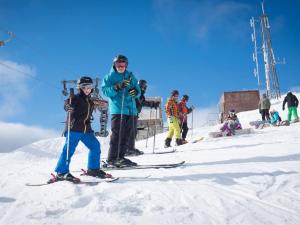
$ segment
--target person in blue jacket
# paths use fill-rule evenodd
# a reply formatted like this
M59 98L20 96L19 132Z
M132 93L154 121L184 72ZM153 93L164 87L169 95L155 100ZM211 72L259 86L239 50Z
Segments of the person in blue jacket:
M130 134L135 131L134 119L137 115L137 110L135 101L140 95L141 91L136 78L132 73L127 70L128 64L128 60L126 56L122 55L117 55L113 61L113 65L109 73L104 78L102 84L102 91L105 96L109 98L109 108L111 115L111 129L110 144L107 161L108 165L120 167L125 166L134 166L138 164L124 157L128 147L128 138L130 138Z
M274 109L272 109L270 113L271 117L270 123L275 126L279 126L281 122L282 121L280 116L279 115L278 111L277 111Z

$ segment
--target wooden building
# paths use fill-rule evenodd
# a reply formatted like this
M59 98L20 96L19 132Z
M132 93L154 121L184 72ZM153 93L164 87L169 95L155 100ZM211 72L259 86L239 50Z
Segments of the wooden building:
M230 110L234 109L236 113L246 111L258 109L259 99L260 101L260 95L258 90L248 90L246 91L238 91L224 92L220 99L219 104L220 115L219 118L221 123L223 122L227 115Z

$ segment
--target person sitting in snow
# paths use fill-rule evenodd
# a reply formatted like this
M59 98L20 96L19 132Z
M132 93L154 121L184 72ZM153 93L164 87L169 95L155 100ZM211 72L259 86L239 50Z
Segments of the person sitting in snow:
M230 110L226 118L224 123L220 129L220 130L223 134L224 132L226 136L230 136L235 135L235 130L242 129L242 127L236 114L234 109Z
M65 180L73 182L80 182L80 179L73 176L69 171L69 167L72 157L79 142L80 141L89 149L88 162L86 175L101 178L107 178L112 176L106 173L100 169L100 155L101 151L100 144L96 137L95 138L94 132L91 127L91 122L92 114L94 107L95 103L91 100L91 94L93 90L93 80L89 77L84 76L79 79L77 83L78 85L79 93L73 96L66 100L64 104L64 108L68 113L71 123L68 125L69 129L63 134L66 138L65 144L63 148L55 169L57 175L48 181L49 184L56 181ZM99 107L102 104L98 103ZM103 104L107 104L103 102Z
M270 122L273 126L280 126L281 122L282 121L280 116L279 115L278 111L277 111L274 109L273 108L270 112L271 119Z

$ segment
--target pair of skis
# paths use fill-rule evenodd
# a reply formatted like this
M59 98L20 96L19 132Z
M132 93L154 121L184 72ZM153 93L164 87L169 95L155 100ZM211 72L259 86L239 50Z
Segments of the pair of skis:
M175 168L181 166L186 162L184 161L178 163L164 164L152 164L146 165L128 166L123 166L119 167L107 165L107 167L102 168L107 171L116 170L126 170L143 169L159 169L163 168L166 169Z
M166 169L175 168L181 166L186 162L184 161L178 163L164 164L157 164L141 165L133 166L127 167L129 166L119 167L112 167L102 168L107 171L116 170L125 170L144 169L158 169L162 168ZM80 180L78 177L78 180L70 181L71 183L76 184L96 185L100 183L107 182L114 182L120 179L146 179L150 177L151 176L147 176L143 177L111 177L102 179L100 178L94 178L97 180L89 181ZM64 180L57 180L52 182L38 183L27 183L24 185L29 186L43 186L59 182L60 181L66 181ZM81 175L85 175L85 173L83 169L82 170L84 173ZM52 174L52 176L56 176L54 175Z

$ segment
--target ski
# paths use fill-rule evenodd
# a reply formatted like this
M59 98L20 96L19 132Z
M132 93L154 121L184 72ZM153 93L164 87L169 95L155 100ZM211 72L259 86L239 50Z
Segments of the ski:
M228 137L231 137L237 135L249 134L254 132L252 128L244 128L246 129L235 130L235 134L234 135L226 136L226 132L219 131L215 132L211 132L208 134L210 138Z
M80 184L95 185L99 183L107 182L109 182L107 183L116 181L120 178L118 177L110 177L102 179L94 177L93 178L97 179L95 180L90 181L86 180L82 180L78 178L72 181L66 180L56 180L53 178L48 181L49 182L41 183L27 183L24 185L29 186L43 186L53 184L58 182L65 181L75 184ZM51 174L52 177L56 176L53 174Z
M132 166L116 167L108 165L107 164L105 168L103 165L103 170L109 171L110 170L126 170L143 169L158 169L163 168L167 169L174 168L181 166L186 162L184 161L178 163L164 164L158 164L142 165Z
M204 140L204 137L201 137L193 141L192 142L192 143L196 143L201 141Z
M177 151L177 149L173 149L169 151L155 152L150 154L164 154L173 153Z
M113 182L119 180L119 177L115 177L117 178L108 178L96 180L90 181L84 181L80 180L79 182L76 182L66 181L73 184L78 184L95 185L101 183L106 183L104 182L108 183ZM58 182L62 182L60 181L55 181L57 182L49 183L27 183L24 185L29 186L41 186L50 185ZM63 180L61 181L65 181L67 180Z
M78 184L95 185L101 183L108 183L113 182L119 180L119 177L115 177L117 178L108 178L90 181L82 181L82 180L78 182L74 182L68 181L67 182L78 185ZM62 182L60 181L55 181L57 182L49 183L27 183L24 185L29 186L44 186L53 184L58 182ZM65 181L67 180L63 180L61 181Z

